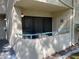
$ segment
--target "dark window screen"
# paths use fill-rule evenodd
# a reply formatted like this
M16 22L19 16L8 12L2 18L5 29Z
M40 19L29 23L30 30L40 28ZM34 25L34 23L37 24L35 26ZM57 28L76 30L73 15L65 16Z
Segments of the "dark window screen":
M28 16L24 16L22 19L22 26L23 34L30 34L41 33L48 32L52 32L52 18L48 17L34 17Z

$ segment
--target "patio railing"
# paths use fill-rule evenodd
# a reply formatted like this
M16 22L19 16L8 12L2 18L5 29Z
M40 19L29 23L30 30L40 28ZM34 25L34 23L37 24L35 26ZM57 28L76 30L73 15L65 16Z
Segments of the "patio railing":
M68 33L69 31L69 29L65 29L61 30L59 33L59 31L47 32L42 33L30 34L17 34L18 36L19 38L19 36L23 38L24 39L35 39L43 37L54 36L59 34Z
M55 32L46 32L44 33L31 34L18 34L18 35L23 37L21 38L28 39L26 38L30 39L34 39L39 38L46 36L50 36L55 35Z

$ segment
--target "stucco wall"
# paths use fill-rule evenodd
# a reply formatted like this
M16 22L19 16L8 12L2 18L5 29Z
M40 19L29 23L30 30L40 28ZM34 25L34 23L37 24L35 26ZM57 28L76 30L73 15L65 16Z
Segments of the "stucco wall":
M52 13L51 12L41 11L34 10L28 9L20 8L22 14L24 14L26 16L34 16L47 17L52 17Z
M0 14L5 14L5 10L3 9L6 8L2 5L0 5Z
M75 18L74 23L77 24L79 24L79 3L75 5L75 14L74 12Z
M65 10L54 13L52 13L55 24L54 28L55 26L57 30L58 28L60 30L61 28L61 31L65 30L70 31L70 22L73 18L72 19L73 14L72 16L72 10L71 9ZM63 20L63 22L60 21Z
M75 38L74 43L78 43L79 39L78 41L79 35L78 33L75 29L75 25L78 24L79 24L79 0L74 0L74 18L73 22L74 26L74 32L73 30L74 36L74 40Z
M5 6L4 4L5 4L4 0L0 0L0 14L5 14L5 9L6 11Z
M64 50L65 48L70 46L71 45L71 41L69 35L71 34L67 33L65 34L63 34L52 37L44 37L34 40L33 40L29 39L31 40L27 39L18 38L17 37L18 41L14 48L16 51L18 59L42 59L47 56L49 56L54 53L58 51ZM14 41L13 40L13 42L14 42Z
M12 16L13 14L12 21L12 31L10 40L10 44L13 45L15 43L13 42L12 44L12 40L16 40L16 38L15 38L17 33L21 33L22 35L22 29L21 18L21 14L19 9L18 8L14 8L13 6L13 11L11 12L13 12Z
M15 25L16 21L18 16L16 16L17 14L14 7L14 2L15 4L16 0L5 0L5 4L6 12L7 24L7 38L9 41L15 39L15 37L14 37L16 32L15 27L18 25ZM19 11L18 10L18 12L19 12ZM19 15L19 17L20 17L20 16Z

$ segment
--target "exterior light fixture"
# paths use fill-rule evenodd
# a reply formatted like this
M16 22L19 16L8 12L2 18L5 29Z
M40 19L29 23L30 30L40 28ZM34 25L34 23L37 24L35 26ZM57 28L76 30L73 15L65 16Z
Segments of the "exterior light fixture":
M5 18L4 20L6 21L8 19Z
M62 19L59 21L62 23L65 21Z
M23 13L22 12L21 17L24 17Z

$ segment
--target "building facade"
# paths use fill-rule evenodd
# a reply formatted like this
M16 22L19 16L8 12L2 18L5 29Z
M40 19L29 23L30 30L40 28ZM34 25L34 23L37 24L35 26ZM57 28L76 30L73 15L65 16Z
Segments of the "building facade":
M46 56L50 56L50 55L62 50L64 50L69 47L69 46L74 45L79 42L78 38L79 34L78 32L79 22L78 17L79 11L78 7L79 9L79 1L77 0L1 0L0 5L0 32L1 30L0 35L0 39L7 39L9 41L10 45L14 47L14 49L16 52L17 59L42 59L46 57Z

